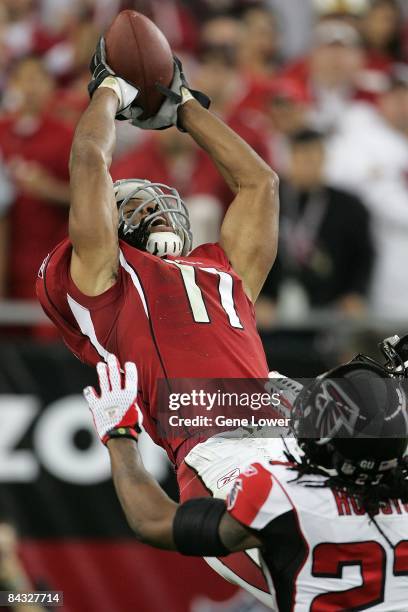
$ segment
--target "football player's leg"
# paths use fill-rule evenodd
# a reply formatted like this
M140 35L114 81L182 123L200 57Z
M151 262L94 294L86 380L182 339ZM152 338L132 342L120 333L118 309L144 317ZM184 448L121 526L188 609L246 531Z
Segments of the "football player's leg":
M251 438L239 439L228 439L217 437L196 446L186 457L178 471L178 479L180 490L181 501L206 495L225 499L234 481L248 464L260 459L276 457L280 450L282 444L280 440ZM271 594L261 567L258 550L254 549L232 554L221 559L213 558L206 558L207 563L218 573L230 582L234 583L248 591L268 607L276 608L276 602L273 593Z

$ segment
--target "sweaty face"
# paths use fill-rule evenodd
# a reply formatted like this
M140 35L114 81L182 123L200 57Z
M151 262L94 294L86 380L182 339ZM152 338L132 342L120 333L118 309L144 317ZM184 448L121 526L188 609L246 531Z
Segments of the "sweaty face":
M159 211L159 206L153 202L148 203L133 217L134 212L144 201L138 198L133 198L124 206L124 214L125 218L128 222L132 221L132 225L136 225L153 213ZM174 231L166 213L164 213L154 218L148 229L148 233L159 232Z

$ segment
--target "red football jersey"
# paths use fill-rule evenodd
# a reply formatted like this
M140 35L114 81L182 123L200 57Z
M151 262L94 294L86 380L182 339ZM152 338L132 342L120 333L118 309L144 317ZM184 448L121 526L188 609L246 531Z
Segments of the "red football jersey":
M154 440L166 449L171 460L178 463L195 444L206 439L204 432L202 438L170 440L161 439L156 427L157 383L158 379L188 378L267 378L268 368L262 344L256 328L254 308L244 291L242 281L232 268L222 248L217 244L202 245L185 257L161 259L120 242L120 263L117 283L102 294L95 297L86 296L77 289L70 276L71 244L68 239L59 244L42 265L37 282L37 294L46 313L59 329L68 347L76 356L89 365L94 365L109 352L114 353L121 362L135 361L139 374L139 402L144 413L144 426Z

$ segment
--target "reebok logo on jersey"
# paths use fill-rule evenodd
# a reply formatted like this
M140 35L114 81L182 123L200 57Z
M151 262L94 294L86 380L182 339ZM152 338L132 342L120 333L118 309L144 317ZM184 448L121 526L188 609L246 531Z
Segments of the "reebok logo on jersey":
M235 479L240 475L240 471L239 468L235 468L217 480L217 488L219 489L223 487L230 482Z
M50 255L49 253L43 261L38 272L38 277L42 279L44 278L44 272L48 261L50 257Z

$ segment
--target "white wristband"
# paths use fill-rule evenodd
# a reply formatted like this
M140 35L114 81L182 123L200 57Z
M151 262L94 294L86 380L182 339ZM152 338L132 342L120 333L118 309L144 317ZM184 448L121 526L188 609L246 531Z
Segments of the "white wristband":
M116 78L112 76L109 76L104 79L99 87L99 88L104 87L109 88L114 91L118 98L118 108L121 108L123 103L122 96L122 92L119 84Z
M187 102L195 99L194 97L189 90L185 87L181 87L181 91L180 89L182 99L180 105L181 106L185 104Z

